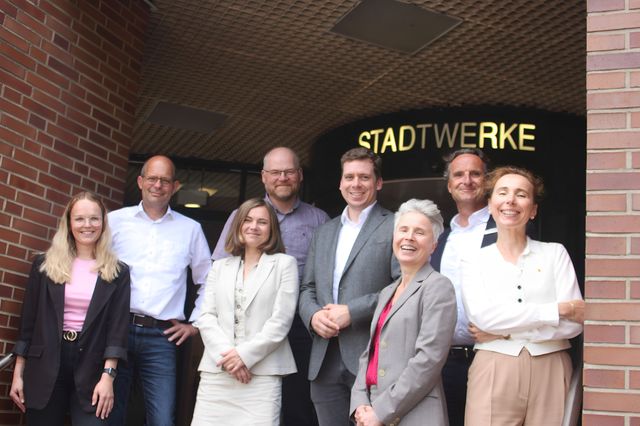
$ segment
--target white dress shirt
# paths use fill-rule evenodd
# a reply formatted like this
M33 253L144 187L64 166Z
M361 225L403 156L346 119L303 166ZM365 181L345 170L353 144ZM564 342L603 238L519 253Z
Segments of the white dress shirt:
M468 319L480 329L493 334L510 335L509 340L501 339L485 343L477 343L474 349L482 349L517 356L524 347L531 355L535 356L570 348L569 339L582 333L582 325L559 317L557 303L582 298L573 266L568 253L562 245L557 243L544 243L528 238L526 247L515 264L505 261L495 244L482 248L474 257L462 259L462 281L463 299Z
M451 231L448 236L441 260L440 271L445 276L450 279L454 286L457 304L457 321L452 342L452 346L467 345L473 345L474 341L473 337L468 330L468 321L462 301L461 279L461 261L463 257L468 257L480 249L490 215L487 207L475 212L469 217L467 226L463 227L458 222L459 214L454 215L450 223Z
M200 313L201 296L210 264L210 252L205 236L199 223L169 208L163 217L154 221L144 212L141 201L139 205L120 209L109 213L108 218L113 237L113 247L120 259L129 265L131 278L131 312L153 317L160 320L178 319L184 320L184 307L186 295L187 267L191 268L193 282L200 285L196 302L190 320L196 320Z
M360 213L357 223L352 221L348 215L348 206L342 211L341 220L342 225L339 232L338 241L336 249L335 260L333 275L333 280L332 291L334 303L338 304L339 288L340 280L344 271L346 263L360 231L373 207L376 203L374 202Z

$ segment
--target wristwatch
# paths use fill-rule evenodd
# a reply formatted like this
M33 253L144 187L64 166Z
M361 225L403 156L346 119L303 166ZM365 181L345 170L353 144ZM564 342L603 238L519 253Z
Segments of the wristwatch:
M109 367L110 368L104 368L102 372L107 374L114 379L116 378L117 374L117 370L118 369Z

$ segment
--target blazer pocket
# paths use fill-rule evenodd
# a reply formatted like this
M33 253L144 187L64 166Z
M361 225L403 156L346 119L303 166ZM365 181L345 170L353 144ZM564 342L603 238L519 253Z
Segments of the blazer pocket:
M41 357L44 350L44 346L42 345L31 345L28 350L27 355L27 357L32 358L39 358Z

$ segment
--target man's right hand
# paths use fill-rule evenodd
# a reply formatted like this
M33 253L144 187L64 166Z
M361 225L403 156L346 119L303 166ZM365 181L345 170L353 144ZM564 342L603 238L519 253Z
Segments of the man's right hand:
M329 339L338 335L340 329L337 323L333 322L329 317L329 311L323 309L318 311L314 314L311 319L311 326L314 332L324 339Z

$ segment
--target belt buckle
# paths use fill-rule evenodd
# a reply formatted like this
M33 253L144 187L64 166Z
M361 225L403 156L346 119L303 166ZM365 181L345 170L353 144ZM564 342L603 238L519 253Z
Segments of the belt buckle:
M72 342L76 340L78 335L79 334L75 331L73 330L63 331L63 339L67 341Z
M132 317L131 322L132 324L138 327L144 327L142 323L138 323L137 321L138 317L141 321L144 321L145 316L140 314L135 313L131 313Z

